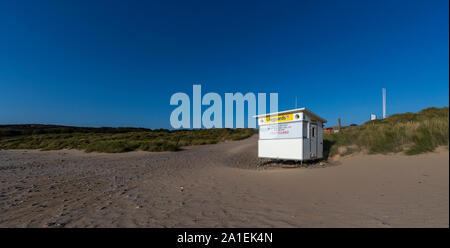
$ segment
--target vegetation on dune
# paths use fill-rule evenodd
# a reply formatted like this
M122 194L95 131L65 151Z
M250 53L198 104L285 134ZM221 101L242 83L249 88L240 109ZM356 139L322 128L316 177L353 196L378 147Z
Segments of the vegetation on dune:
M255 133L255 129L211 129L189 130L173 130L161 129L155 130L136 128L90 128L74 127L39 125L5 125L0 127L0 149L40 149L44 150L75 149L84 150L88 152L103 152L112 153L133 151L137 150L148 151L177 151L181 146L212 144L224 141L246 139Z
M22 135L43 134L53 134L76 133L122 133L133 132L148 131L152 131L151 129L142 128L120 127L115 128L111 127L102 127L98 128L88 127L61 126L57 125L28 124L23 124L21 125L0 125L0 137L5 137ZM153 131L168 131L170 130L164 129L158 129Z
M373 154L378 153L405 152L405 154L411 155L433 151L436 147L444 145L449 146L449 107L438 108L432 107L423 110L417 113L413 113L395 114L381 120L369 121L360 126L343 128L339 133L324 134L324 150L326 156L341 155L347 155L355 152L364 151Z
M73 127L49 125L0 125L0 149L40 149L44 150L75 149L84 150L88 152L104 152L113 153L139 150L148 151L177 151L181 146L212 144L225 141L245 139L256 133L256 129L210 129L188 130L175 130L159 129L155 130L140 128L111 128L107 127L97 128ZM449 107L437 108L426 108L418 113L395 114L381 120L368 121L362 125L343 128L339 133L324 133L324 152L325 157L336 155L345 155L362 151L373 154L378 153L404 152L409 155L433 151L436 147L444 145L448 147L449 143Z

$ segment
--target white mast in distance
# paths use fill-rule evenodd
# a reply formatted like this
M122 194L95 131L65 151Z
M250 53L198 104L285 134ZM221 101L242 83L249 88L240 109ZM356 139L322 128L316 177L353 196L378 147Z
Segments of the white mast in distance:
M386 118L386 88L382 88L382 93L383 109L383 119Z

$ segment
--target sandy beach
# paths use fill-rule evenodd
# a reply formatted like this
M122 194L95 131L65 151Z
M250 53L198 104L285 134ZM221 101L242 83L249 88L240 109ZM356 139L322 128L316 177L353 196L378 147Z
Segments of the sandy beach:
M310 168L258 168L257 151L257 135L249 139L213 145L188 147L178 152L164 152L160 153L136 152L113 154L89 153L73 150L45 151L29 150L0 150L0 227L445 227L449 228L449 153L447 148L440 148L436 152L412 156L396 155L366 155L360 154L340 159L324 166L315 165Z

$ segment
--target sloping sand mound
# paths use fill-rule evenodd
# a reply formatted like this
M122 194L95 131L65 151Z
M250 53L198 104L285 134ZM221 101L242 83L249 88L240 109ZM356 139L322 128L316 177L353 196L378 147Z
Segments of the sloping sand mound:
M448 150L416 156L390 155L358 155L342 160L340 165L316 169L283 169L257 170L257 136L245 140L212 145L189 147L179 152L150 153L146 152L135 152L120 154L99 154L68 150L47 152L18 150L0 150L0 227L226 227L449 227L449 157Z

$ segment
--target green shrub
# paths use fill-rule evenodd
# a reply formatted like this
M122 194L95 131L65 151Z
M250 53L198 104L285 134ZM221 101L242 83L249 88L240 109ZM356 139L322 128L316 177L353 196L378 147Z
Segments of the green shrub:
M409 155L433 151L437 146L448 146L449 142L449 107L439 108L426 108L418 113L395 114L381 120L368 121L362 125L355 127L343 128L340 133L332 134L324 133L324 152L325 156L338 154L339 147L356 146L360 148L355 150L365 150L370 153L381 153L402 152L406 148L405 153Z
M138 150L158 152L163 151L174 151L178 150L183 146L213 144L228 140L234 140L248 138L257 131L253 129L211 129L189 130L173 130L161 129L155 130L132 128L87 128L67 127L36 125L10 125L8 126L0 126L0 134L6 134L0 138L0 149L38 149L47 150L70 149L77 149L84 150L88 152L102 152L113 153L133 151ZM37 130L32 128L36 126Z

